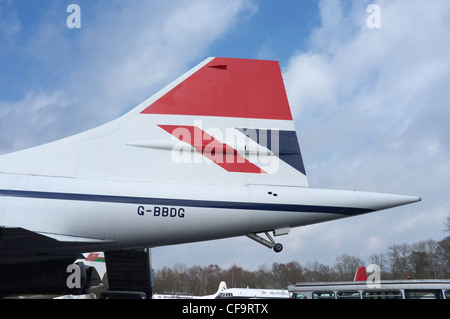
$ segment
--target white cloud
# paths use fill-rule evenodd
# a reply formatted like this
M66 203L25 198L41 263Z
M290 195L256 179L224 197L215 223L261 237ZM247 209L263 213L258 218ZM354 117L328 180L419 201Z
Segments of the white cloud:
M435 131L439 131L432 137L427 133L428 142L436 150L443 136L442 126L434 127L431 122L423 122L422 112L446 114L450 111L436 98L437 93L441 101L448 100L449 95L448 90L443 90L443 83L449 83L450 77L450 42L429 35L438 34L448 38L449 25L441 19L445 12L450 13L450 6L447 2L437 1L427 5L425 10L422 2L400 1L390 1L380 3L382 15L382 28L377 30L361 26L360 21L367 15L363 6L359 5L345 11L339 1L322 1L322 26L312 33L312 46L309 51L293 56L284 73L290 101L298 111L297 124L302 132L307 129L308 134L326 135L330 143L324 142L321 154L313 154L314 158L322 158L327 149L334 152L338 137L341 145L352 144L356 149L350 154L341 154L346 161L349 157L362 156L375 146L384 152L399 151L398 156L406 155L406 146L410 147L417 142L410 139L419 135L411 129L417 130L419 125L422 132ZM429 23L429 19L433 12L438 12L436 21ZM315 141L306 141L308 147L314 148ZM345 31L350 26L350 30L359 30L353 33ZM357 16L355 7L361 9ZM440 86L440 91L436 91L436 85ZM417 147L408 151L418 151ZM431 101L439 103L431 105ZM345 146L343 151L349 150Z
M24 36L25 41L20 52L35 69L33 87L23 88L23 98L12 101L0 101L0 109L13 109L13 114L27 114L21 117L1 118L2 122L9 121L9 125L0 125L0 135L9 135L24 143L4 143L0 148L3 152L39 144L96 126L113 119L141 102L192 66L207 57L207 49L237 23L242 16L249 15L254 11L253 2L245 0L233 0L224 5L222 1L197 0L193 1L178 0L174 1L101 1L96 3L80 2L82 17L82 28L70 30L60 21L67 13L60 14L58 6L50 6L43 14L33 32ZM36 118L49 120L58 118L56 125L42 125L49 131L43 135L34 133L40 130L33 123ZM53 98L51 107L36 109L40 102L33 98L58 96L58 102Z
M133 2L133 6L119 1L120 10L106 15L102 13L92 31L89 30L85 38L81 39L82 45L90 54L86 64L81 69L79 77L86 75L93 76L88 70L94 68L99 75L93 77L97 80L96 85L108 103L110 110L116 113L120 110L131 107L148 97L149 90L165 84L181 74L193 62L197 63L206 58L205 53L208 47L223 36L227 31L235 25L241 15L253 13L253 7L251 1L237 0L228 2L225 7L221 1L207 1L203 0L189 1L182 0L169 2L151 1L143 1Z
M21 149L25 145L33 145L37 138L43 140L53 140L59 137L57 131L63 131L67 129L64 124L69 124L66 122L62 122L61 114L65 112L67 101L60 92L47 93L43 92L28 92L21 100L12 102L0 102L0 141L2 141L0 148L0 154L7 151Z
M291 101L292 112L298 118L309 113L315 114L320 112L320 108L325 106L334 107L336 100L337 81L335 71L331 66L327 58L319 54L309 54L307 53L294 56L289 63L289 67L283 75L285 80L290 86L290 88L294 88L289 91L289 98ZM307 110L310 112L305 112Z
M325 0L320 2L322 25L311 33L309 51L295 54L285 67L284 74L290 102L294 108L303 156L311 185L318 187L353 189L421 195L424 199L422 203L379 213L385 228L370 228L371 216L345 220L339 222L345 229L343 237L335 237L338 244L343 240L350 252L360 250L351 238L361 238L361 245L374 250L402 241L412 242L429 238L440 239L444 237L442 222L448 213L449 166L450 146L446 121L450 118L450 91L445 88L450 86L450 4L446 1L381 1L377 2L381 9L381 29L370 29L364 24L368 15L365 10L368 3ZM327 237L344 230L330 228ZM367 229L363 235L359 229Z

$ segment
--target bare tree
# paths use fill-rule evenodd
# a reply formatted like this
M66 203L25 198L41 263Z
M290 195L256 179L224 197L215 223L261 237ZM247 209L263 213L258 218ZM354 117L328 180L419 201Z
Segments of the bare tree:
M450 276L450 235L439 242L438 243L438 248L437 248L439 259L439 265L440 265L438 278L449 278Z
M411 245L412 250L410 260L411 258L411 267L414 274L415 278L438 278L440 270L440 266L439 245L435 240L429 239L429 240L418 242Z
M369 257L369 261L371 264L375 264L379 266L381 271L381 274L382 278L390 277L389 274L389 259L387 255L383 253L379 253L381 254L373 254Z
M332 267L320 263L316 261L312 262L307 262L307 264L305 268L305 281L312 282L324 282L331 281L335 280L336 274L335 276L335 272Z
M401 244L395 244L389 247L389 252L390 264L391 272L394 278L400 279L404 279L410 276L409 259L410 252L411 250L408 244L405 243Z
M358 267L364 265L364 261L361 259L357 257L351 256L347 254L342 254L344 255L339 256L336 258L336 262L334 267L336 271L336 274L339 280L353 280Z
M289 284L294 284L300 281L303 281L303 268L297 261L292 261L287 264L283 264L273 263L272 270L273 276L275 280L273 288L281 289L286 288Z

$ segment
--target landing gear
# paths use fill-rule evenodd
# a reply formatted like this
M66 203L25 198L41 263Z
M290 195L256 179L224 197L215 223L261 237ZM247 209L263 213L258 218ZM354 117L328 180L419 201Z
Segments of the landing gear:
M281 252L283 249L283 248L282 244L278 243L276 243L273 248L273 250L277 253Z
M276 243L272 237L268 232L265 232L266 235L269 240L267 240L254 233L247 234L247 237L267 247L272 249L277 253L281 252L283 249L283 248L282 244L278 243Z

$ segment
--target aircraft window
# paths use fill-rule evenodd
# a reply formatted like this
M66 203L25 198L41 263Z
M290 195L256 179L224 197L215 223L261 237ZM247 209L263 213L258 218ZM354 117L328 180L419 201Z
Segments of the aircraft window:
M319 292L313 292L313 299L335 299L335 293L332 291L323 291Z
M441 290L405 290L405 293L406 299L442 299L442 294Z
M363 299L402 299L402 295L400 290L387 290L389 291L383 290L378 290L374 291L370 290L371 291L364 291L363 294Z
M360 295L358 291L339 291L337 294L337 298L340 299L360 299Z

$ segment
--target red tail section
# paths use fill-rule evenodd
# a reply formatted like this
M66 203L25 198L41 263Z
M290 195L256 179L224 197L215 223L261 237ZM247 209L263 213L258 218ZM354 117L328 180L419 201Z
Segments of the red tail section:
M143 114L162 114L231 117L285 120L292 120L292 117L278 61L250 60L244 59L214 58L208 64L142 111Z
M98 253L91 253L86 257L85 261L96 262L105 262L105 258Z
M354 280L355 281L367 281L367 277L366 268L363 266L359 266L355 275Z

